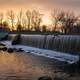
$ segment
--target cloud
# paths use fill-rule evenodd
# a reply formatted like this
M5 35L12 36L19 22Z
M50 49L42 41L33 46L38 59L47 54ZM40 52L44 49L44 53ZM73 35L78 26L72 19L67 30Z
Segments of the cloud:
M16 5L16 8L22 7L26 8L24 7L31 7L31 6L36 8L39 7L44 8L42 9L49 10L55 8L61 8L66 9L70 9L74 11L79 11L80 4L80 0L0 0L0 5L1 7L5 7L5 9L7 5L9 9L9 7L15 7Z

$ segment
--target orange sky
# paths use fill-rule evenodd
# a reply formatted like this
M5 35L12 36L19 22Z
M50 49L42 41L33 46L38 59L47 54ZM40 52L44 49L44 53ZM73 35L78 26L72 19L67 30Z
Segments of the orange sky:
M69 10L73 11L77 14L79 14L80 12L79 10L80 6L80 0L0 0L0 12L6 12L8 10L12 10L16 13L20 11L22 8L23 12L27 10L28 9L34 9L38 10L42 13L46 15L43 17L44 21L43 23L51 24L49 23L51 23L49 19L50 19L49 16L50 18L50 14L53 9L58 9Z

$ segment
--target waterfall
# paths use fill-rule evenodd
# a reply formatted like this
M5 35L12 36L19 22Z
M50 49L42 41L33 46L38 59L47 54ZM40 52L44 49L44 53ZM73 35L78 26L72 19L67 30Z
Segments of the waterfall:
M68 52L73 54L74 53L80 53L80 36L76 35L56 35L58 36L50 35L23 35L22 33L21 38L21 44L25 45L39 48L52 50L64 52ZM12 36L14 36L13 34Z
M45 44L44 45L45 41L45 35L22 35L21 38L21 44L22 44L35 47L42 48L43 48Z

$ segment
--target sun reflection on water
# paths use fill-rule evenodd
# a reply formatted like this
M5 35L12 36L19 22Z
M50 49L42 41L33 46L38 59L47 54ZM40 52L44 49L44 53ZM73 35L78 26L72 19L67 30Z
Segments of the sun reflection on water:
M0 51L0 79L4 80L7 78L11 80L15 80L13 79L15 78L19 80L20 77L20 80L23 79L21 80L25 79L23 80L29 79L27 80L32 80L38 77L45 75L51 75L49 76L53 75L53 72L48 68L44 65L41 64L39 60L36 60L36 58L32 56L27 55L23 53L10 53L10 54L7 52ZM4 77L5 79L3 79Z

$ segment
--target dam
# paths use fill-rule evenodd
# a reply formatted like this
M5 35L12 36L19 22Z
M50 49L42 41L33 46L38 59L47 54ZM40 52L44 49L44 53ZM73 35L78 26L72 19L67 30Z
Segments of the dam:
M79 55L80 51L80 36L78 35L74 36L76 35L56 35L58 36L52 35L24 35L22 34L20 38L21 38L20 44L21 44L34 47L44 49L56 51L64 52L73 54L77 54L78 53ZM9 38L12 39L13 39L13 37Z
M0 76L1 79L5 78L13 80L16 79L26 80L27 79L31 80L39 78L40 76L44 76L47 75L52 77L53 78L54 78L56 73L58 76L62 76L64 75L67 79L67 75L70 75L65 73L65 75L64 74L63 70L61 68L67 67L67 71L69 71L68 68L69 70L68 66L71 65L72 65L70 69L72 70L72 67L74 71L73 65L74 66L73 64L77 63L79 61L80 47L80 37L78 36L73 36L65 35L67 36L61 35L56 35L58 36L50 35L22 35L24 34L20 35L16 37L16 35L9 35L8 39L6 40L0 41L0 43L4 44L7 48L7 49L12 48L21 49L25 52L17 52L15 51L11 53L6 52L8 51L2 51L1 49L1 55L0 53L1 59L0 58L1 66L0 64L1 68L0 72L1 70L3 74L3 75ZM17 41L18 39L18 43L16 44L12 44L12 42ZM56 68L59 67L60 67L60 69ZM76 67L75 65L75 69L76 71ZM55 73L55 71L56 71L58 72ZM59 73L60 70L60 75ZM38 77L35 76L37 75ZM7 74L6 72L7 70ZM35 72L32 72L33 71Z

